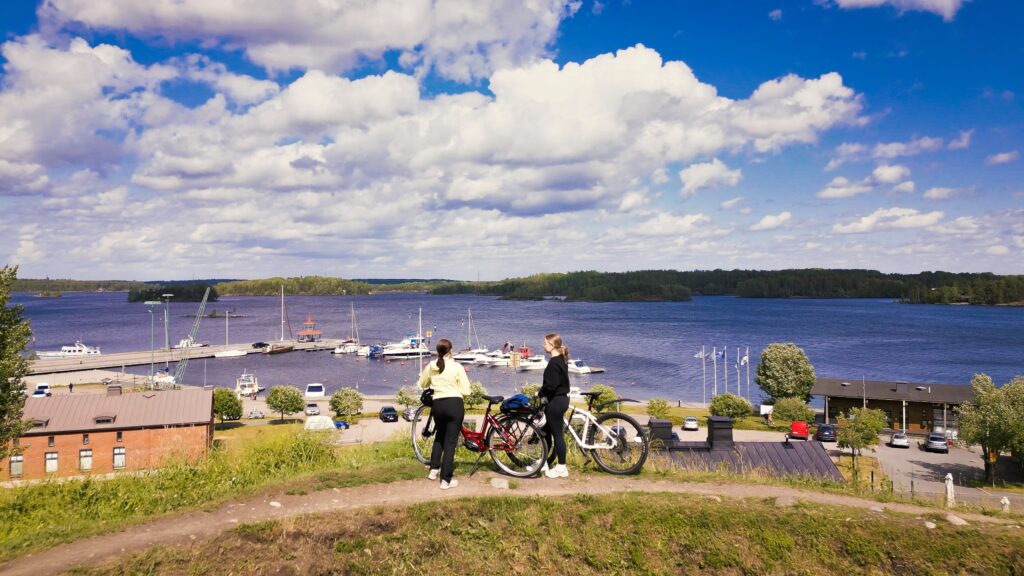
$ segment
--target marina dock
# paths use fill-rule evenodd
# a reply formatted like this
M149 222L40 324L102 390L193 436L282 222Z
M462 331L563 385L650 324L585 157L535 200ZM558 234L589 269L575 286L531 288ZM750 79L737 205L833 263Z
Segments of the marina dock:
M186 357L190 359L211 358L218 352L233 350L245 350L252 354L260 354L259 350L252 347L252 343L240 343L232 345L217 345L176 349L162 349L119 353L46 359L37 359L31 362L28 374L46 374L98 369L107 369L146 365L153 363L176 362ZM294 353L306 351L329 351L340 345L342 339L324 339L316 342L274 341L268 344L279 344L286 343L294 346Z

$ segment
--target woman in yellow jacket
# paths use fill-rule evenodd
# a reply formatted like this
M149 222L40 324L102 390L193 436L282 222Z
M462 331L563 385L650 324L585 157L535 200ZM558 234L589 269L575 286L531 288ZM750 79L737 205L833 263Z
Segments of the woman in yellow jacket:
M456 450L461 427L465 414L463 398L471 393L470 383L463 366L453 361L451 356L452 342L447 339L440 339L437 343L437 360L429 363L422 372L418 384L421 389L431 388L434 390L431 412L435 423L435 431L433 447L431 453L429 479L436 480L440 474L441 481L440 488L446 490L457 486L458 482L452 478L454 467L454 454Z

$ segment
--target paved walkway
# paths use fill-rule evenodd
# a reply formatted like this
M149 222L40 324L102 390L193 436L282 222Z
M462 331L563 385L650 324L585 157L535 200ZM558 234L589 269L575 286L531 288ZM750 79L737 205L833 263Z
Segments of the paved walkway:
M556 496L626 492L665 492L729 498L759 498L772 497L793 501L798 500L826 505L843 506L918 515L935 515L938 510L903 504L881 503L857 498L778 486L734 484L689 483L617 477L601 474L591 474L555 480L544 478L520 480L514 490L497 488L490 483L491 478L506 479L489 472L480 472L472 478L461 477L459 486L454 490L440 491L437 482L425 479L340 489L336 488L305 495L288 495L283 493L284 487L276 487L256 496L223 504L214 510L179 513L131 527L124 531L83 539L19 558L0 566L0 576L36 576L61 573L77 566L97 564L123 554L137 552L155 545L187 546L194 541L211 537L240 524L307 514L359 510L376 506L404 506L416 503L466 497L491 496ZM976 514L957 514L970 523L1016 525L1013 521Z

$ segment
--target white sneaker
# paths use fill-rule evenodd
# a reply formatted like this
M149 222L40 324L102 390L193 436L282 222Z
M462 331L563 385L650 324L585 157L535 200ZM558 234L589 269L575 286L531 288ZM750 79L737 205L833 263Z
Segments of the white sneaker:
M428 479L431 480L437 480L437 479L439 475L440 469L430 469L429 473L428 474Z
M558 464L545 472L545 476L549 478L564 478L569 476L567 468L564 464Z
M546 474L549 470L549 466L547 462L545 461L542 465L540 472Z
M443 490L447 490L458 486L458 481L454 478L449 482L442 481L439 487Z

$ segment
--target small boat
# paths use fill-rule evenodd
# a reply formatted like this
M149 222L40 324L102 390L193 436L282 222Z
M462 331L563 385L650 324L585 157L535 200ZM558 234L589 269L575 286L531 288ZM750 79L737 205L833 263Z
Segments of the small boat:
M380 358L387 359L416 358L430 355L431 354L424 341L421 337L409 335L397 344L386 344L380 354Z
M152 380L154 384L175 384L175 379L174 375L170 372L169 368L163 368L153 375Z
M544 355L535 355L523 358L519 362L519 371L525 371L542 370L547 367L548 361Z
M308 398L321 398L325 397L325 391L323 383L310 383L306 385L305 390L304 396Z
M247 372L243 370L242 374L236 381L235 393L239 398L255 396L258 392L264 389L264 387L260 386L257 378L255 374Z
M487 354L490 351L485 347L481 347L478 336L476 338L476 347L472 348L473 336L476 336L472 318L471 309L467 309L467 348L461 350L456 354L453 355L453 359L457 362L462 363L476 363L479 357Z
M199 342L195 341L191 336L184 339L180 340L178 344L171 347L175 349L181 349L194 348L205 347L209 345L207 343Z
M60 351L49 351L37 352L37 357L41 359L46 359L70 357L101 355L100 347L92 347L85 345L80 341L76 341L74 345L68 346L62 346Z
M570 373L581 374L585 374L602 373L606 371L603 368L591 367L582 360L578 359L573 359L568 362L568 368Z
M495 350L478 357L475 363L484 366L508 366L511 354L512 353Z
M361 347L358 342L352 339L346 339L333 349L332 354L353 354L358 352Z
M365 357L368 353L368 346L366 355L359 352L364 347L360 345L358 329L354 308L354 303L350 303L351 308L350 315L350 337L344 340L333 350L332 354L359 354Z
M264 348L260 353L265 355L274 354L278 354L283 353L290 352L294 350L294 345L289 343L273 343L268 346Z
M230 358L239 357L247 355L247 351L235 349L236 350L227 350L215 353L214 356L216 358Z

